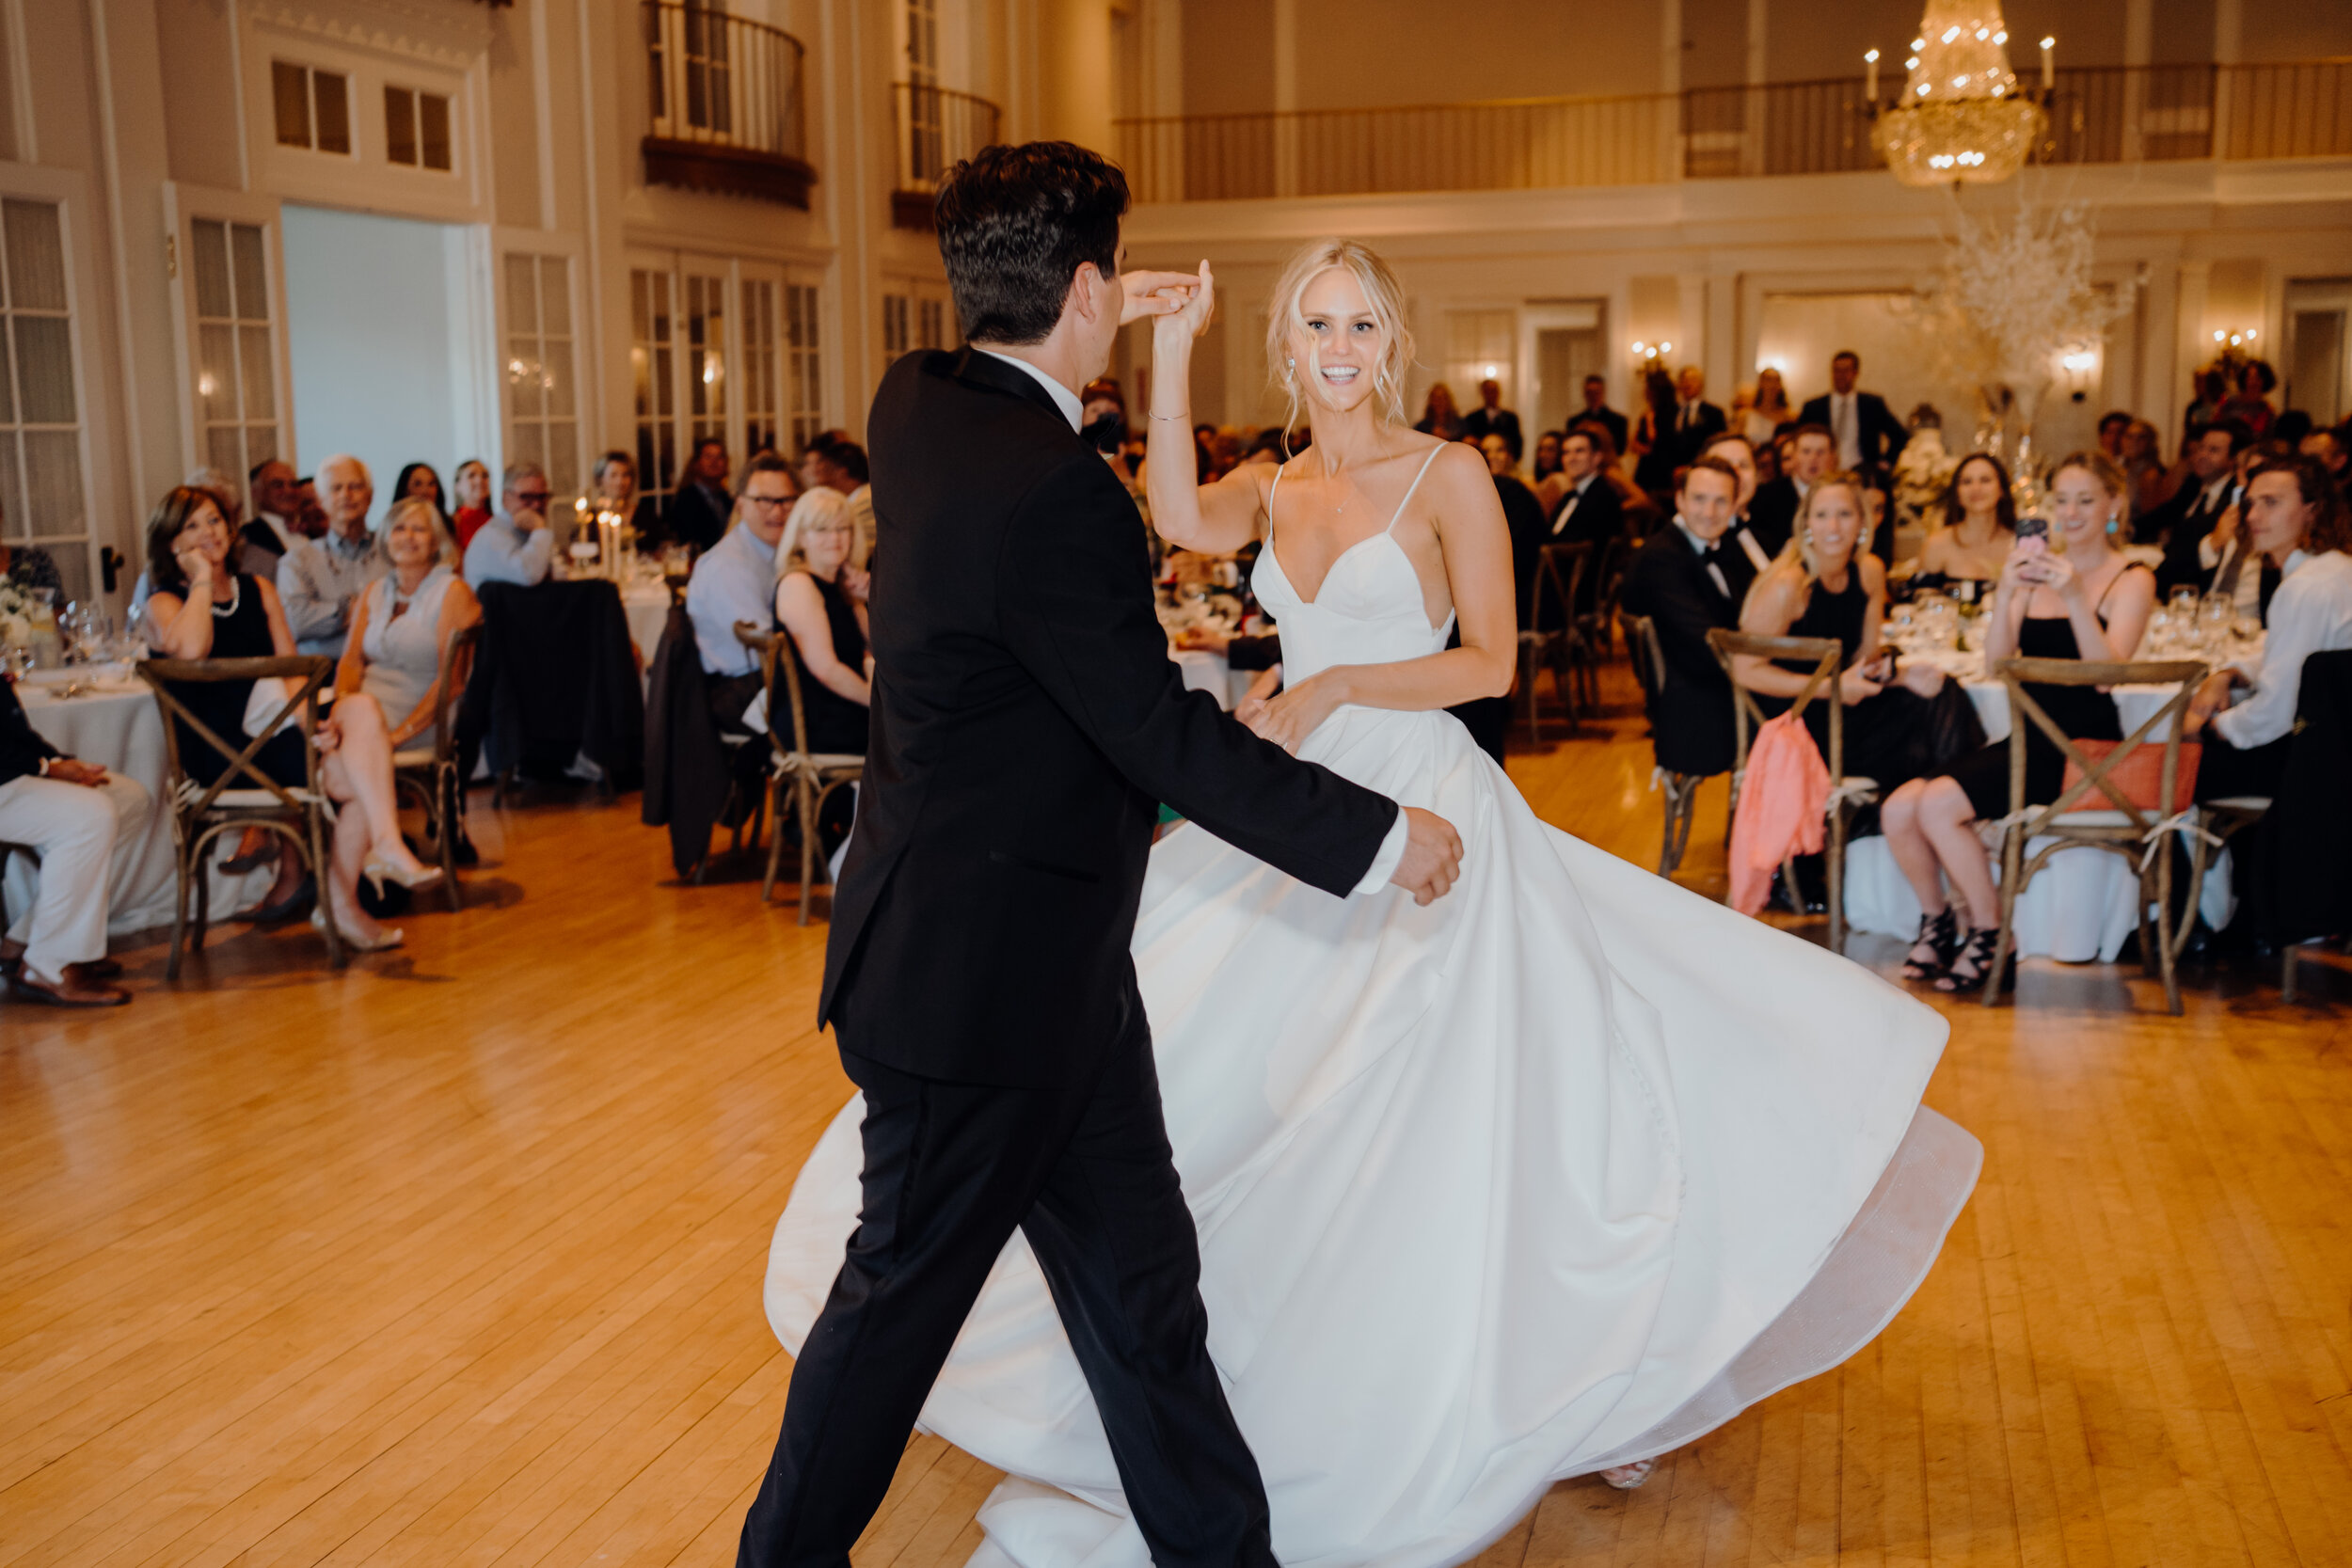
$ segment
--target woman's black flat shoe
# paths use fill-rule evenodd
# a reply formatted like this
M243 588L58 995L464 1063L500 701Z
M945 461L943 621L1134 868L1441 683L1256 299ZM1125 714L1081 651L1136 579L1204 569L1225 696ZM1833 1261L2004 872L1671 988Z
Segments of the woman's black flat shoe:
M307 915L316 903L317 891L315 878L307 873L294 891L279 901L261 907L244 915L243 919L256 925L277 925Z

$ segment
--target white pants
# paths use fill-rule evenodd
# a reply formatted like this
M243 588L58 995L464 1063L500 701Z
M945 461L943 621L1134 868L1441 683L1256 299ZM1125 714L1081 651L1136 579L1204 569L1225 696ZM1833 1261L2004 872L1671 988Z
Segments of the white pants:
M0 841L31 848L40 860L37 870L21 855L10 854L6 879L7 905L14 913L8 939L24 943L24 963L35 975L52 983L61 981L65 966L104 957L112 863L117 843L134 843L152 806L150 792L135 780L111 774L100 788L28 775L0 785Z

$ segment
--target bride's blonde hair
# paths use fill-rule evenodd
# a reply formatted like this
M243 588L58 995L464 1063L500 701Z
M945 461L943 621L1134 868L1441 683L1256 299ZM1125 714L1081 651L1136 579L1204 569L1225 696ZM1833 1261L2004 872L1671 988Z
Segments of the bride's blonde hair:
M1386 263L1369 248L1349 239L1328 238L1311 242L1292 257L1274 288L1267 316L1265 343L1270 377L1289 399L1285 431L1296 425L1301 399L1300 372L1291 360L1287 341L1294 326L1304 336L1307 326L1299 302L1305 288L1323 273L1337 267L1356 279L1384 337L1384 350L1375 369L1375 388L1384 413L1392 423L1405 423L1405 383L1413 359L1413 345L1401 286Z

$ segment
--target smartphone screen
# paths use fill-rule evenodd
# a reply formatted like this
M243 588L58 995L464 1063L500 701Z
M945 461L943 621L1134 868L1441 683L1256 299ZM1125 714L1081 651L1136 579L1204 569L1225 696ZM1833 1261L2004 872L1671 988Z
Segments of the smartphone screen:
M2042 537L2046 538L2049 527L2047 519L2040 516L2026 516L2018 519L2015 528L2016 538L2021 542L2029 538Z

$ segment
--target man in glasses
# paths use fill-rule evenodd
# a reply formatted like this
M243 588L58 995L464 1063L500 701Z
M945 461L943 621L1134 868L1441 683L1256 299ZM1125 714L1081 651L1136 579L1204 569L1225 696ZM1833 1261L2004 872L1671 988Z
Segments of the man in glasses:
M761 676L755 657L734 635L736 623L748 622L764 632L772 628L777 549L797 494L790 467L773 452L764 452L748 464L734 526L696 561L689 583L685 607L692 624L714 718L724 730L743 732L742 713L761 689Z
M465 551L463 574L469 585L476 590L492 581L529 587L547 580L553 547L547 516L552 492L545 469L534 462L509 465L502 479L501 510L478 531Z

